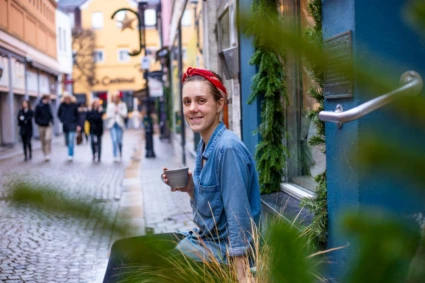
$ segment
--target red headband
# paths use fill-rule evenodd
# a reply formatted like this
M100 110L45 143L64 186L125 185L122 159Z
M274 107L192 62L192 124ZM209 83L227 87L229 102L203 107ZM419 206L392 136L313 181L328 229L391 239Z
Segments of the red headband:
M182 82L184 83L187 78L192 76L197 75L204 77L206 79L216 87L220 92L224 93L225 96L227 96L227 92L225 87L224 86L214 73L205 69L196 68L188 67L187 71L185 73L182 78Z

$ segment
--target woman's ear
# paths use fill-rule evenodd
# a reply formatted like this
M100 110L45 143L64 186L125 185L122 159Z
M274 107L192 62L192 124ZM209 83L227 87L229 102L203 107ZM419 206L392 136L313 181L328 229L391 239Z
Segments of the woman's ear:
M218 106L217 111L217 113L220 113L223 109L225 101L224 98L220 98L217 102Z

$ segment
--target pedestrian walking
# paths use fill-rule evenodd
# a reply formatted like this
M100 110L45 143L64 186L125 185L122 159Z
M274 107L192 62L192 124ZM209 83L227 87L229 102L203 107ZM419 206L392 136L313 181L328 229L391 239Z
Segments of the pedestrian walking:
M191 129L201 135L196 154L196 165L193 173L188 172L189 181L185 188L171 188L172 192L180 191L188 194L194 213L194 221L199 228L185 233L173 233L143 236L120 240L113 244L104 282L118 282L127 274L136 273L135 277L142 281L141 275L137 276L137 270L131 270L129 265L138 267L167 268L172 271L173 265L165 259L175 255L176 250L180 251L185 257L201 263L211 261L223 264L232 264L234 268L225 268L234 271L239 282L249 282L246 273L247 268L246 263L254 264L253 249L253 222L258 227L261 209L259 182L253 158L238 136L227 129L220 119L228 95L219 75L203 69L188 68L183 77L183 102L184 116ZM208 264L200 268L200 272L204 272L216 265ZM163 181L168 183L167 171L164 167ZM186 260L184 259L172 259L173 263ZM159 251L157 246L163 246Z
M18 123L20 130L20 134L23 146L24 156L24 161L31 160L32 158L32 149L31 140L33 133L33 128L32 121L34 116L34 112L32 111L31 106L29 100L22 100L21 104L21 108L18 113L17 120L18 118Z
M78 124L79 116L78 108L75 97L68 93L69 92L64 92L58 111L58 116L63 125L63 130L66 144L68 148L68 160L73 162L74 152L74 148L75 138L76 132L82 130Z
M100 162L101 160L102 134L103 136L103 115L104 113L103 108L100 104L99 99L95 99L92 104L91 109L87 113L86 118L89 124L90 137L92 153L92 160L95 161L97 156L97 161Z
M110 131L113 147L113 154L115 162L120 162L122 158L122 144L123 136L125 128L125 119L127 118L128 112L126 104L120 98L119 94L112 95L112 102L108 105L107 110L107 120L108 118L107 126Z
M79 103L78 106L79 117L78 122L78 126L79 126L81 130L80 132L82 136L82 140L86 140L87 143L89 139L89 134L90 133L86 132L85 121L86 123L87 108L85 104L83 103Z
M47 95L43 95L40 101L36 107L34 115L35 122L38 126L39 134L45 161L49 161L50 159L51 149L52 133L53 117L50 105L50 95L46 94Z

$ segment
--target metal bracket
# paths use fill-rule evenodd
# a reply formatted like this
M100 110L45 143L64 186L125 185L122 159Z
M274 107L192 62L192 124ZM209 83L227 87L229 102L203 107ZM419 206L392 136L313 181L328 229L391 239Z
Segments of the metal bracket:
M348 110L344 112L341 105L337 105L337 106L335 111L321 111L319 114L319 119L326 122L332 122L337 123L339 128L345 123L358 119L366 115L371 112L384 106L398 98L402 96L413 95L418 95L422 91L423 85L423 81L421 77L417 72L413 71L407 71L401 76L400 81L401 86L398 88L390 92L375 98L356 107Z
M343 106L341 104L337 104L334 112L338 113L342 113L343 111ZM343 124L342 122L338 122L337 125L338 128L341 128Z

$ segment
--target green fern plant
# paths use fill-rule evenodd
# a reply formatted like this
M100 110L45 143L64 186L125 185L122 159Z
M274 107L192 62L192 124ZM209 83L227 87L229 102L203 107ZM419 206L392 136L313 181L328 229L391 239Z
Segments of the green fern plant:
M258 71L253 78L252 93L247 103L251 104L258 98L261 102L261 123L255 133L261 135L261 140L257 146L255 155L261 188L261 193L271 193L279 190L288 153L287 149L282 142L286 135L284 120L284 106L289 104L286 89L284 67L282 61L284 57L283 49L278 45L274 46L269 44L264 44L263 35L255 30L256 18L262 18L266 15L270 25L277 25L281 24L280 16L277 10L276 2L271 0L260 0L253 3L252 10L253 16L250 22L250 26L244 31L248 35L252 35L254 39L255 52L251 58L250 64L258 67Z

